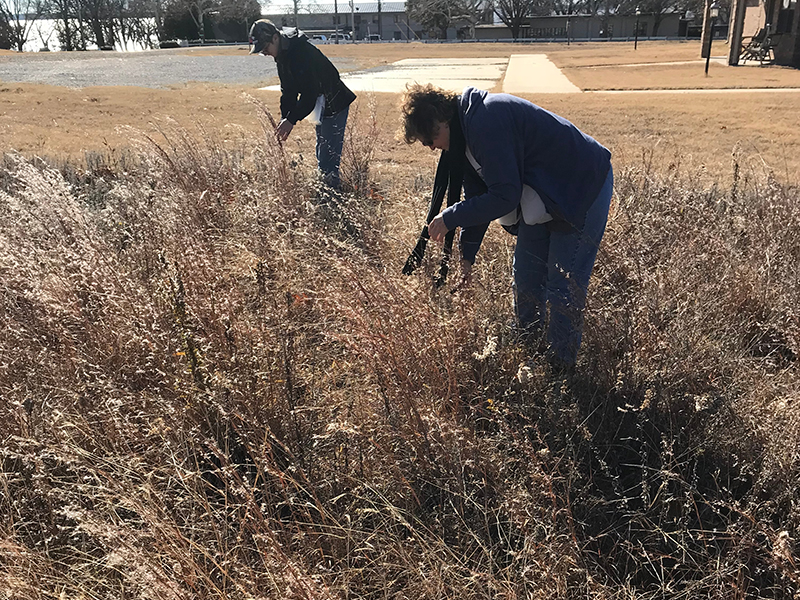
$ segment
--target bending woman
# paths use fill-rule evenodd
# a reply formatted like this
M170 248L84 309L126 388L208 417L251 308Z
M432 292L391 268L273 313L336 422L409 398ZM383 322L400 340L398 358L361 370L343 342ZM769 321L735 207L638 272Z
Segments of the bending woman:
M402 106L405 139L409 144L418 141L429 148L449 151L451 163L462 160L464 200L445 209L428 224L428 233L433 241L442 241L448 231L459 228L463 273L468 276L490 221L499 220L506 230L517 236L513 265L516 316L525 342L537 350L544 341L552 362L564 368L575 364L581 340L582 315L597 251L605 229L613 187L613 175L609 150L566 120L526 100L506 94L495 94L469 87L459 95L428 85L413 85L406 91Z

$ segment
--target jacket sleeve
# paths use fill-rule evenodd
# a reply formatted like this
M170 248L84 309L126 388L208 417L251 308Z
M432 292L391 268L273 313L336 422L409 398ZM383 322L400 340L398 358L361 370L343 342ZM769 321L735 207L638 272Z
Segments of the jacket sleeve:
M487 188L487 192L473 196L467 195L466 199L446 209L443 213L443 220L448 229L459 227L466 228L487 223L509 213L519 204L522 191L522 177L525 142L519 135L508 115L487 113L472 118L468 137L471 141L470 146L482 168L482 175Z
M489 225L489 221L484 223L470 227L461 228L460 237L460 245L462 258L473 264ZM478 196L485 188L482 181L479 180L477 174L470 169L465 169L464 178L464 192L466 198Z
M280 102L281 118L286 119L294 109L297 103L297 91L293 86L285 85L283 81L281 81L281 95ZM293 125L296 121L292 121Z

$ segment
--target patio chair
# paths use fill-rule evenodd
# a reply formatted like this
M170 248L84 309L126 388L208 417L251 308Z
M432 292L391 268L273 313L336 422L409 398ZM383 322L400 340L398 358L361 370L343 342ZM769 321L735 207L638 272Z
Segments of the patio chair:
M742 50L740 54L740 59L743 63L748 60L758 60L761 65L770 64L774 61L774 48L777 41L775 36L770 34L769 29L765 27L761 29L752 37L743 39L743 43Z

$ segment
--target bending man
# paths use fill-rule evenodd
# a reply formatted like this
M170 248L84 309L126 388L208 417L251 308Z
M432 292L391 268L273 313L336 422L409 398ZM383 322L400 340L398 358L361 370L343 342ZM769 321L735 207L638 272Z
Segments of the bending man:
M319 169L326 184L337 190L340 185L339 169L349 106L357 96L342 82L335 66L310 42L305 34L296 29L279 30L270 20L260 19L252 25L250 32L251 53L272 56L277 64L282 93L280 103L281 119L276 132L280 140L286 140L297 122L311 115L316 128L316 155Z
M468 87L460 96L428 85L408 88L402 106L406 142L421 141L427 148L449 150L451 161L463 160L464 200L444 210L427 225L432 240L441 242L448 231L461 227L462 270L468 276L490 221L497 220L517 238L513 264L516 314L524 340L536 350L544 340L552 362L561 368L574 365L581 340L582 314L598 247L605 229L613 186L613 174L608 150L568 121L525 100L506 94L494 94Z

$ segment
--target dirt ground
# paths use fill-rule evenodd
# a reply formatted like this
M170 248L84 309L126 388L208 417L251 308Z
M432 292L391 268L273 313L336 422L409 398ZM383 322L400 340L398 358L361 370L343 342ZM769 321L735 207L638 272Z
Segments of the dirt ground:
M642 151L655 150L658 162L701 167L706 174L725 180L730 174L734 149L752 168L772 170L781 180L796 182L800 167L800 156L796 151L800 137L796 123L800 108L800 93L783 92L723 94L555 94L528 96L530 100L567 118L611 149L617 166L641 162ZM214 134L234 137L239 128L260 132L257 110L244 94L260 99L277 114L279 94L237 86L189 84L169 89L96 87L76 90L33 84L0 83L0 151L16 150L24 154L79 158L87 151L111 151L129 146L134 135L125 126L153 134L160 124L174 123L193 130L199 127ZM607 80L607 88L625 86L633 77L655 80L672 67L619 67L635 62L675 62L697 59L700 46L695 42L644 42L636 52L621 44L538 45L577 83L584 73ZM374 105L381 127L374 174L390 179L434 166L435 155L418 145L410 147L396 140L398 94L361 95L358 102L362 113ZM321 49L329 55L351 56L364 68L405 58L448 56L507 56L512 53L535 51L533 45L487 44L416 44L326 45ZM736 68L719 66L759 87L773 85L785 86L792 77L800 87L800 70L776 68ZM292 134L290 147L313 156L313 128L302 122ZM196 52L246 52L246 48L202 49ZM696 70L702 75L702 63L679 66ZM717 65L712 65L710 80L716 76ZM679 87L692 87L686 81Z

